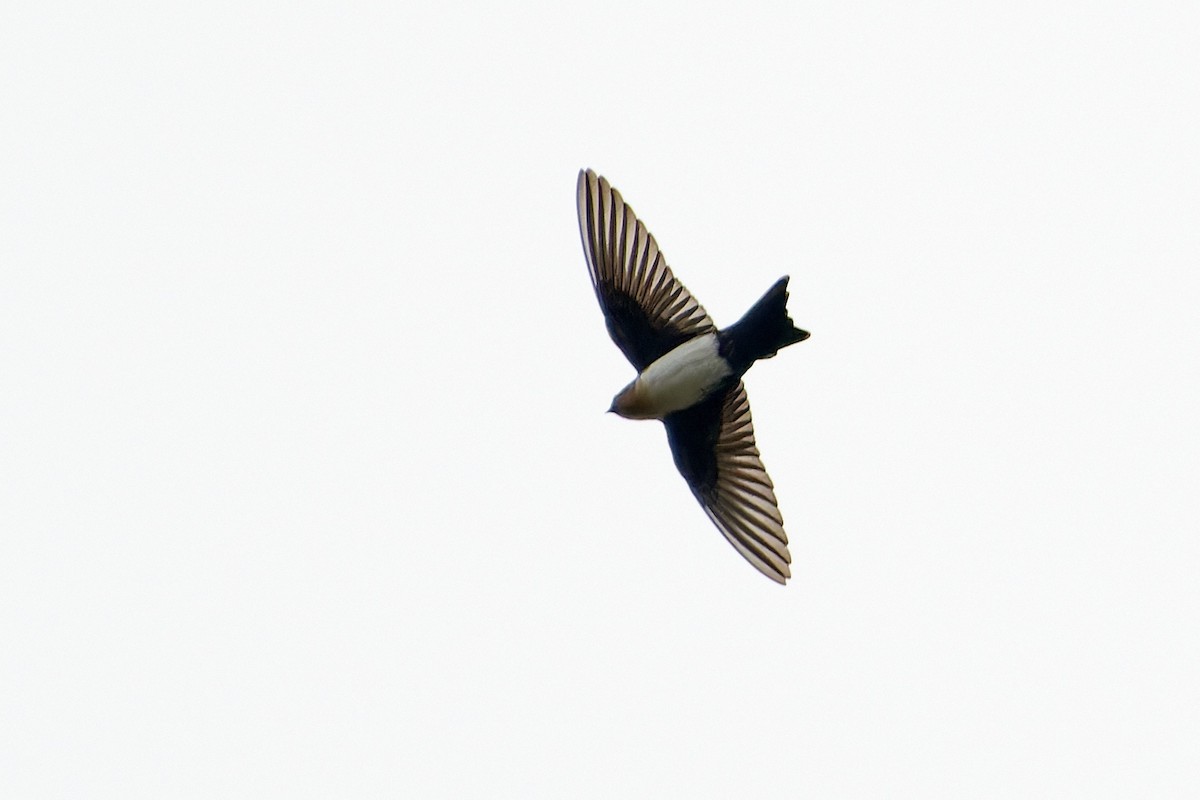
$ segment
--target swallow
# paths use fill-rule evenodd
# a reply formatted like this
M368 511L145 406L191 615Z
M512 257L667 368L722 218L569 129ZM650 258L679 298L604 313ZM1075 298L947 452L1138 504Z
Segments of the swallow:
M591 280L611 337L639 374L614 397L609 411L628 419L657 419L663 421L674 462L706 514L734 548L761 573L783 585L790 576L791 557L773 485L761 461L754 434L748 398L741 378L756 361L775 356L780 349L808 338L809 333L796 327L786 311L788 276L781 277L738 322L721 330L672 272L648 229L604 178L587 169L578 173L577 208L582 244Z

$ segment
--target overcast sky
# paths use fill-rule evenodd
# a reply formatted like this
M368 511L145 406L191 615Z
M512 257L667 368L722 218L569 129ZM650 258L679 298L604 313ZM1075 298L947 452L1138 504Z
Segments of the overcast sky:
M5 797L839 797L1192 797L1200 790L1200 480L1200 290L1200 29L1189 3L615 4L196 4L12 4L0 13L0 788ZM746 379L759 440L791 537L793 581L782 588L757 573L719 536L676 473L661 426L602 413L633 372L607 335L586 273L574 210L579 168L603 173L648 224L677 274L720 325L732 322L780 275L791 275L791 316L813 337L756 366Z

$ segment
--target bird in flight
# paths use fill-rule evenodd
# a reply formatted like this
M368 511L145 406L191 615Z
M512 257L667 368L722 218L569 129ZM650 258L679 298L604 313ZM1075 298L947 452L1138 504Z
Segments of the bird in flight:
M676 466L713 523L740 554L766 576L782 584L790 577L788 542L771 481L758 455L747 395L741 379L755 361L775 356L780 349L808 338L810 333L795 327L786 310L788 276L779 279L738 322L721 330L671 271L650 232L607 180L588 169L578 173L577 204L581 238L589 272L610 336L638 372L638 376L615 396L609 411L630 419L662 419Z

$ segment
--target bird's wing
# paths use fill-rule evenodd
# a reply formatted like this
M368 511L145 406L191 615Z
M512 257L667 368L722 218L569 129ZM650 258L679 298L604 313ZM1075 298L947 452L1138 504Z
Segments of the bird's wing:
M717 393L693 407L667 416L664 420L676 465L710 518L725 537L749 562L765 575L782 584L790 577L788 542L772 483L761 461L755 441L748 398L743 384L739 382L727 392Z
M577 189L578 216L582 242L591 278L612 339L639 371L683 342L716 329L714 323L703 308L674 276L651 234L614 188L590 169L579 173Z

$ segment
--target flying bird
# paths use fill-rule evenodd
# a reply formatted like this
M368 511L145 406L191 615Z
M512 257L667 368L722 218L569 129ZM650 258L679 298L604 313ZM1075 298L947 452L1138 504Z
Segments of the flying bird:
M578 173L577 206L581 238L589 272L610 336L638 372L638 376L615 396L609 411L629 419L662 419L676 466L712 522L740 554L763 574L783 585L790 576L788 542L771 481L761 461L755 440L747 395L741 379L755 361L775 356L780 349L808 338L810 333L795 327L786 310L788 276L780 278L737 323L719 330L704 309L675 277L649 231L606 180L589 169Z

